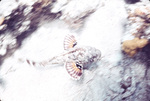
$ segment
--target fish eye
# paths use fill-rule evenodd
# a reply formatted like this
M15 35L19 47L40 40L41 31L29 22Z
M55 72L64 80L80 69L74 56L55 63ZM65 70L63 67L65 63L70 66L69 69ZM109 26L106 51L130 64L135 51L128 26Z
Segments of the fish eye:
M73 45L73 47L77 45L77 42L74 42Z
M77 62L76 64L77 68L82 69L82 66L78 64L80 63Z

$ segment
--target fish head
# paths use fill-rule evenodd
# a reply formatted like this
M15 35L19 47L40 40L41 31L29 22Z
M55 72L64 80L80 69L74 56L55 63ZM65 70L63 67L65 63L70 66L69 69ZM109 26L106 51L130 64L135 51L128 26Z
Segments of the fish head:
M87 69L93 64L94 64L101 59L101 51L93 47L87 46L83 46L85 47L79 47L73 48L68 56L68 59L66 60L70 61L74 61L74 62L79 64L83 66L82 67L85 69Z
M97 64L98 60L99 62L101 58L101 51L100 50L93 47L91 47L87 46L86 48L85 46L86 51L84 60L83 61L83 67L84 69L88 69L93 65Z

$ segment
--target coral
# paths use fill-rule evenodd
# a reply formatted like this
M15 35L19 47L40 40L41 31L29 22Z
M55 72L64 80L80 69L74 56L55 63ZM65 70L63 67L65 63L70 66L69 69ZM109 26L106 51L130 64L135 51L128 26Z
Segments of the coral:
M127 7L128 17L128 24L126 24L130 27L130 31L127 32L134 34L133 35L133 36L141 38L144 38L149 39L150 37L150 29L149 31L150 25L150 5L140 4L136 5L132 6L134 7Z
M144 47L144 46L148 44L148 40L147 39L143 39L135 38L132 40L127 40L123 42L122 47L123 51L128 54L128 55L133 56L138 52L138 49L140 49Z
M132 38L130 38L128 37L127 39L123 40L122 48L124 52L131 56L133 56L141 49L146 45L147 45L150 38L150 6L149 4L141 3L137 3L139 4L127 6L126 8L128 15L127 20L128 18L128 21L126 27L126 36L132 36Z

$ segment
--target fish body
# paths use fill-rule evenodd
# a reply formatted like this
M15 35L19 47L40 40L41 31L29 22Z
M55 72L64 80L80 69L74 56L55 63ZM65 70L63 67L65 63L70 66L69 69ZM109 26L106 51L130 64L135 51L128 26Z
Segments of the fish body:
M37 64L45 66L45 65L54 64L61 64L63 63L69 75L75 80L79 80L81 77L83 73L83 69L89 69L89 67L93 64L97 63L101 58L101 52L100 50L90 46L77 46L77 42L74 36L72 35L68 35L65 37L64 44L64 48L65 52L46 61L40 62L38 63L33 61L27 60L26 60L28 64L36 65Z
M67 56L64 55L65 59L64 58L64 62L70 62L72 61L79 64L84 68L82 69L88 69L91 64L95 63L101 59L101 51L93 47L88 46L84 46L82 47L75 47L71 49L69 49L67 54L66 54Z

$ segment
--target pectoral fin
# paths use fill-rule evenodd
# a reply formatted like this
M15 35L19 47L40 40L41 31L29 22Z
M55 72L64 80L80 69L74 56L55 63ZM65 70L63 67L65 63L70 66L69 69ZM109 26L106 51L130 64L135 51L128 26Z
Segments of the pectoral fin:
M69 75L75 80L79 80L81 77L83 73L83 68L75 63L76 62L66 62L65 67Z
M77 43L75 37L72 35L67 35L64 40L64 50L66 50L72 48L77 45Z

